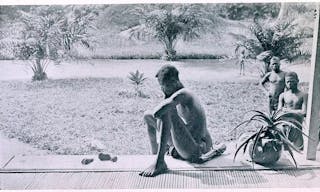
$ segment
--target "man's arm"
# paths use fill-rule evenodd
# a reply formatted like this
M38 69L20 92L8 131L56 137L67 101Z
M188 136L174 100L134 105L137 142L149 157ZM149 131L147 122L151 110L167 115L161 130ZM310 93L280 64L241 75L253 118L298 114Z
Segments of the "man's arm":
M182 89L181 89L176 92L156 106L153 112L154 117L157 118L161 116L166 113L166 112L174 107L178 104L187 100L191 98L190 93L184 88Z
M271 72L268 72L262 79L260 82L260 84L264 89L265 90L268 92L267 88L265 87L265 83L269 81L269 79Z
M302 111L301 112L304 117L306 117L307 111L308 98L308 94L306 93L304 93L303 98Z
M281 110L283 108L284 104L284 93L281 93L279 97L278 110Z

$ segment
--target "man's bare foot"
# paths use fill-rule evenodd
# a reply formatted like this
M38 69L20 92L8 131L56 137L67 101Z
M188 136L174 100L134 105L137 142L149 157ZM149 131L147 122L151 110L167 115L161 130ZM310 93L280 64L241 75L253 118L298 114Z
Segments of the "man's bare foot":
M165 162L161 162L163 163L158 163L158 165L156 165L154 164L149 167L145 170L139 173L140 176L149 177L153 177L163 173L167 172L168 170L167 166Z

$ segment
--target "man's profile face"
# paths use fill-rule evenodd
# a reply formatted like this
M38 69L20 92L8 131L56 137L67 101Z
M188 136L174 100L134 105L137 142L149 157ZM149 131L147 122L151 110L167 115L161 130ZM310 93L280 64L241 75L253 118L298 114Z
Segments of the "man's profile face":
M163 91L163 93L167 95L170 94L171 94L171 93L173 89L172 83L171 85L169 82L167 82L162 80L158 78L157 78L162 91Z
M289 89L296 89L298 84L298 79L292 76L286 76L285 79L286 87Z
M176 82L179 81L177 68L174 67L169 65L165 65L160 69L156 75L156 77L160 86L161 86L161 90L163 91L166 96L170 96L172 94L176 91Z

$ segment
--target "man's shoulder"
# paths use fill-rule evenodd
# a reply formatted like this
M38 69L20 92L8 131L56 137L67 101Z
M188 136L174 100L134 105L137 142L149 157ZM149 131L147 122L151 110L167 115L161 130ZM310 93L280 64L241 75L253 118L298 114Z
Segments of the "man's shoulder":
M300 90L299 89L300 93L299 95L302 97L308 97L308 93Z
M268 79L270 76L272 72L268 72L265 74L264 75L261 80L261 83L264 83L268 81Z
M282 69L279 74L283 76L285 76L287 72L286 71L282 71Z
M194 95L193 91L187 88L183 88L179 90L174 94L178 96L178 95L183 96L187 96L189 98L190 97L194 97Z
M189 90L191 89L185 88L181 88L183 89L180 89L176 92L174 93L173 97L176 97L174 98L179 97L181 99L194 98L195 96L193 92L194 91Z
M264 77L268 77L269 76L273 73L275 72L272 71L267 72L264 76Z

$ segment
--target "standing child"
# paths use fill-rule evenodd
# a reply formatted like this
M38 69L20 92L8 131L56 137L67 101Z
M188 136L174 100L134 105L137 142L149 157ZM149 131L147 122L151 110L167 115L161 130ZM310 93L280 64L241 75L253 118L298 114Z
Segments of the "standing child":
M240 75L245 75L244 70L244 65L246 57L245 54L245 50L243 50L245 49L241 50L239 57L239 61L238 62L240 66Z
M285 86L285 72L280 69L280 61L279 57L272 57L270 61L271 72L268 72L262 79L260 83L261 85L266 91L268 95L269 99L269 110L270 114L271 114L278 109L279 97L280 94L284 92ZM266 87L266 83L270 83L268 87Z

